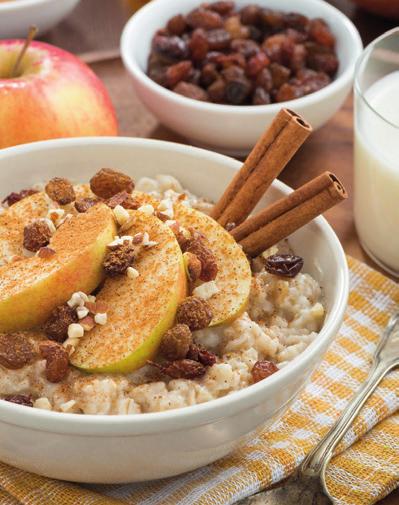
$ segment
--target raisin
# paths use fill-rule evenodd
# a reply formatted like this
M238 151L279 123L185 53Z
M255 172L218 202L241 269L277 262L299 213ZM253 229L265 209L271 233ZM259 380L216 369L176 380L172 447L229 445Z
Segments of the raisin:
M193 68L192 68L189 74L186 79L186 82L199 86L200 84L201 75L201 71L199 69Z
M227 102L234 105L239 105L245 103L251 91L252 87L251 83L245 78L240 79L228 81L226 83L225 97Z
M228 68L232 66L239 67L243 69L245 69L246 65L246 60L244 56L242 54L238 53L233 53L229 54L225 54L221 55L218 59L218 63L224 68Z
M269 68L271 73L273 83L273 87L278 89L279 88L286 82L288 81L291 74L291 73L290 69L284 66L277 63L272 63Z
M174 87L181 81L185 80L189 75L192 69L192 64L190 60L185 60L168 67L166 71L166 86L170 88Z
M170 360L175 360L185 358L192 342L192 333L188 326L184 324L177 324L165 333L161 341L160 348L161 355Z
M248 64L247 62L246 72L248 76L252 77L256 77L263 68L267 66L270 62L269 58L267 57L265 53L259 51L256 55L249 59Z
M195 344L191 344L188 351L186 358L199 362L205 366L209 367L214 365L217 360L217 355L212 352L207 350L200 347Z
M319 44L326 47L330 48L334 48L336 42L335 37L331 32L328 26L324 20L318 18L310 21L309 32L309 37Z
M286 64L290 60L290 56L292 55L294 46L294 42L287 35L283 34L277 34L267 38L262 45L262 48L266 54L272 62L276 62L280 64Z
M201 263L201 272L200 279L205 282L207 282L215 279L217 275L218 271L218 267L215 256L212 251L208 246L205 239L197 237L190 240L185 249L185 252L191 253L197 257Z
M284 83L278 90L275 94L275 98L276 102L282 102L292 100L301 97L305 95L305 89L301 86L288 83Z
M46 377L49 382L56 383L60 382L66 378L69 370L69 359L67 350L59 343L52 341L45 341L40 343L39 347L41 355L46 361L46 370L45 368Z
M170 61L183 60L187 58L188 54L188 50L186 42L181 38L177 36L173 36L169 37L160 35L156 35L153 40L152 46L154 51L159 54L163 57Z
M77 200L74 203L75 209L80 213L84 213L86 212L92 207L100 202L100 200L96 198L85 197Z
M48 245L52 236L52 232L48 224L43 220L36 220L30 224L25 227L23 233L23 245L26 250L33 252L37 252L39 249Z
M245 39L249 37L250 33L248 27L241 25L241 21L239 16L231 16L226 20L224 24L224 28L229 34L232 39Z
M203 86L207 87L220 77L220 75L214 63L208 63L202 68L200 81Z
M225 54L219 51L210 51L206 56L205 60L203 61L203 65L205 65L209 63L212 63L219 64L219 61L222 56Z
M321 53L316 53L309 55L307 61L310 68L315 70L324 72L330 76L334 76L338 69L339 63L337 58L335 54L331 53L325 53L319 52Z
M184 257L186 272L189 282L193 283L199 279L200 279L202 270L202 266L201 262L198 257L190 252L185 252L183 256Z
M231 49L241 54L246 58L250 58L255 55L260 51L260 47L257 43L252 40L246 39L236 39L232 41L231 45Z
M292 28L298 30L307 31L310 22L308 18L304 15L297 13L285 13L283 16L284 23L286 27Z
M67 179L63 178L55 177L46 184L45 189L48 196L54 201L61 205L65 205L70 203L74 201L76 197L75 192L73 186Z
M38 193L38 191L36 190L30 189L26 189L19 192L13 192L8 195L2 202L3 204L7 204L9 207L20 201L25 198L34 194Z
M192 33L191 39L188 45L191 53L191 56L194 61L200 61L204 60L206 56L209 51L209 46L208 39L206 33L203 29L199 28Z
M241 22L246 25L256 25L260 23L261 21L262 10L260 9L262 8L257 5L249 5L245 7L240 11Z
M209 30L222 27L223 23L222 17L217 12L209 10L203 8L199 8L192 11L187 15L186 19L188 24L194 28L202 28L206 30Z
M108 168L103 168L90 179L90 187L93 193L99 197L107 199L110 198L120 192L124 191L131 193L134 188L134 183L130 176L118 171Z
M261 87L256 87L254 93L253 92L252 103L254 105L266 105L271 103L271 99L270 95L265 89Z
M221 78L219 78L210 85L207 89L208 95L211 101L217 103L224 103L224 99L225 95L226 85L225 81Z
M68 329L69 325L78 322L78 317L75 309L71 308L68 304L64 304L57 307L53 310L49 318L44 325L43 329L48 338L62 343L67 339L68 335Z
M191 331L194 331L208 327L212 319L213 315L211 309L206 301L193 296L187 298L182 302L180 304L177 310L176 317L178 323L185 324L189 327Z
M225 0L223 1L217 1L213 3L210 4L208 8L218 13L223 16L224 16L230 13L234 8L234 2Z
M274 254L276 255L269 256L266 260L265 267L266 271L272 274L291 278L295 277L299 273L303 267L304 262L302 257L289 254Z
M177 361L167 362L162 365L149 361L149 364L157 367L164 374L174 379L194 379L202 377L206 372L206 368L200 363L196 361L188 359L175 360Z
M261 29L255 26L251 25L248 26L249 33L249 37L254 41L257 43L262 43L264 39L264 37L263 33Z
M13 403L29 407L33 407L33 403L32 398L30 395L26 395L18 394L16 395L8 395L4 397L4 400Z
M231 39L229 32L224 29L220 28L220 29L211 30L207 32L207 39L209 46L210 50L216 50L218 51L227 49L230 45Z
M1 365L8 369L19 369L31 362L34 357L34 352L32 344L29 341L24 335L17 333L10 333L8 334L0 334L0 365Z
M265 91L269 92L272 90L273 86L273 80L272 75L269 69L267 68L263 68L259 73L257 76L256 81L256 86L258 87L262 87Z
M134 261L136 252L135 249L131 243L125 242L109 252L104 260L103 265L104 270L107 276L114 277L126 273L128 267L132 265Z
M167 29L170 34L179 36L181 35L186 31L187 25L186 21L183 15L179 14L170 19L167 24Z
M254 384L268 377L278 371L278 367L272 362L264 360L265 361L257 361L254 365L251 372Z
M285 24L284 21L284 13L266 8L261 10L261 22L263 27L268 28L274 30L279 30L283 28Z
M208 97L207 93L200 87L194 84L189 83L185 82L181 82L172 90L175 92L188 98L189 98L201 101L207 101Z
M289 66L293 71L297 71L301 69L306 66L307 52L305 46L302 44L296 44L293 49L293 51L291 57L289 61Z

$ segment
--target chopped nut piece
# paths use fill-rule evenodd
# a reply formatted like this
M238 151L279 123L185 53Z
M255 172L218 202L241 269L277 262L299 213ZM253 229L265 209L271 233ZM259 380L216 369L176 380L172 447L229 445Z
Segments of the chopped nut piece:
M142 243L144 239L144 234L142 232L135 234L133 237L132 242L134 245L138 245Z
M70 401L61 404L60 406L60 410L63 412L73 412L76 404L76 401L74 400L68 400Z
M43 220L37 220L29 225L25 226L24 230L24 234L23 245L26 250L33 252L37 252L41 248L47 246L52 236L52 232L47 222Z
M254 383L258 382L268 377L274 373L278 371L277 366L272 362L264 360L265 361L257 361L254 365L251 372L253 379Z
M44 326L44 331L46 335L49 339L54 340L58 342L63 342L68 336L68 329L70 325L78 321L78 317L75 310L68 305L69 304L65 304L55 308L52 312L49 319L47 321Z
M189 350L190 345L192 342L192 334L189 328L186 324L177 324L172 328L167 331L163 336L160 346L160 351L165 358L172 360L180 359L185 358Z
M131 243L125 243L110 251L104 260L103 265L106 275L113 277L122 274L126 273L129 266L131 266L135 258L135 249Z
M85 213L86 212L95 205L101 202L100 201L100 200L96 198L92 198L86 197L87 198L82 198L75 201L74 205L77 212L81 213Z
M130 193L134 190L134 181L127 175L115 170L107 168L103 168L96 174L93 177L90 181L90 186L93 193L101 198L108 199L123 191Z
M174 379L194 379L202 377L206 372L206 368L199 362L188 359L175 360L177 361L168 362L163 365L153 362L149 361L148 363L156 367L164 374Z
M129 222L130 216L128 212L125 208L120 205L116 205L113 211L115 218L119 225L124 225L128 220Z
M71 298L67 303L69 307L74 308L83 306L85 303L89 301L89 297L84 292L78 291L80 292L75 292L71 297Z
M60 208L58 209L50 209L47 215L47 219L48 217L57 229L60 225L64 222L65 210Z
M190 252L185 252L183 255L186 272L189 281L194 282L200 278L201 274L202 267L201 262L198 257L194 254Z
M0 334L0 365L1 365L8 369L19 369L31 362L34 357L34 350L32 345L28 339L23 334L15 333L10 333L8 334Z
M38 191L33 189L26 189L19 192L13 192L8 195L1 203L6 204L10 207L21 200L25 198L34 194L38 193Z
M201 274L200 279L206 282L213 280L216 278L218 271L218 267L215 256L212 251L208 246L204 237L197 233L195 233L192 239L188 243L185 247L186 252L190 252L196 255L200 261L202 266Z
M39 347L41 355L46 361L46 377L49 382L56 383L61 382L67 376L69 368L69 359L67 350L63 346L56 342L50 341L46 341L41 343Z
M33 405L35 408L39 408L39 409L51 411L52 409L52 407L50 402L47 397L42 397L35 400L35 401Z
M32 399L30 395L25 395L19 394L17 395L9 395L5 396L4 400L13 403L29 407L33 407L33 404Z
M177 311L176 318L178 323L185 324L193 331L202 329L208 327L212 319L213 315L211 310L207 302L198 298L192 296L185 299L179 306Z
M77 339L83 337L84 333L84 329L82 325L78 323L71 323L68 328L67 335L69 339Z
M76 311L79 320L80 320L86 317L89 313L89 309L86 307L78 307Z
M105 313L97 313L94 318L95 322L96 323L100 325L105 325L107 322L107 314Z
M63 178L55 177L48 182L45 187L45 190L48 196L54 201L55 201L61 205L65 205L70 203L74 201L76 197L75 192L73 186L67 179Z
M136 210L140 207L140 203L135 199L133 197L131 194L126 192L127 191L123 191L116 194L107 200L106 203L110 208L114 209L118 205L119 205L126 209Z
M134 268L130 266L127 270L127 276L131 279L135 279L140 276L139 271Z
M137 210L149 215L153 215L155 211L154 207L150 204L147 204L140 206Z
M212 352L207 350L200 347L195 344L191 344L188 352L185 358L200 362L205 366L213 366L217 360L217 355Z
M49 247L41 247L37 253L37 256L44 259L47 259L55 255L56 253L57 252L53 249Z
M198 286L193 290L192 294L197 297L203 300L208 300L213 297L213 296L219 292L219 289L215 281L210 281L202 284Z

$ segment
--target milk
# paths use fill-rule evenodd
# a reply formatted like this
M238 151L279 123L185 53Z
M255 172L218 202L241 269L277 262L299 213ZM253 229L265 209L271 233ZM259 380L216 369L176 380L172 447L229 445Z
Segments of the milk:
M371 108L365 102L361 96L356 96L355 153L355 221L360 240L367 252L379 263L392 273L399 274L399 70L382 78L370 86L364 95Z

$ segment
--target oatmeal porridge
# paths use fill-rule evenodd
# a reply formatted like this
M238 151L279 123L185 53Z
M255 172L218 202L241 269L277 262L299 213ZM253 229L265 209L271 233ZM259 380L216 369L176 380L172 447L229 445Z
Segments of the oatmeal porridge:
M305 350L321 329L325 315L321 287L309 274L301 272L303 261L291 251L288 242L284 241L249 260L228 232L209 217L212 203L187 191L170 175L139 179L135 185L129 177L117 171L103 169L91 179L90 185L74 185L65 179L56 178L44 185L9 195L0 209L0 289L11 301L16 289L20 297L12 306L0 297L0 398L20 404L52 411L87 414L131 414L163 411L203 403L232 393L270 376ZM22 274L28 276L40 272L52 296L44 295L36 285L25 287L30 294L28 305L20 302L24 295ZM80 265L79 276L73 276L72 265ZM66 264L70 266L68 276L63 277ZM10 280L11 273L17 280L17 287ZM141 340L141 330L148 338ZM76 231L79 239L73 244Z

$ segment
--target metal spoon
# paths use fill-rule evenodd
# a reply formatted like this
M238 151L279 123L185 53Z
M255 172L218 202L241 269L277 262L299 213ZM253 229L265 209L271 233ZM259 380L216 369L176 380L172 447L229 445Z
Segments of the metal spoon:
M396 313L390 320L377 347L374 355L371 369L367 379L352 398L335 424L305 459L297 472L280 487L259 493L241 503L241 505L281 505L282 503L300 505L327 505L335 502L333 498L329 493L326 484L325 475L326 469L333 455L335 449L368 399L386 374L399 365L399 313Z

